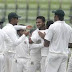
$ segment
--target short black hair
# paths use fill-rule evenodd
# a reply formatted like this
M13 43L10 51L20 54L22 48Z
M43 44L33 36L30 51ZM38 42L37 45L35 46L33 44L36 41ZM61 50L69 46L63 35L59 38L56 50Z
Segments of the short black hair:
M62 21L64 20L64 16L58 16L59 20Z
M50 25L54 23L53 20L49 20L46 22L46 26L48 29Z
M43 16L39 16L35 19L38 20L36 19L41 19L44 23L45 21L45 17Z

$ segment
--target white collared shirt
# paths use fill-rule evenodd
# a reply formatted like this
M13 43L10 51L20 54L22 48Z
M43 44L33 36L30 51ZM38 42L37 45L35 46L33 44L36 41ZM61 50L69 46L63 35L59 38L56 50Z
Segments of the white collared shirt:
M44 40L39 36L38 31L42 32L43 33L47 31L48 30L42 30L36 29L32 34L31 38L34 43L35 43L39 40L41 40L42 45L44 42ZM41 50L41 56L47 56L48 52L48 47L42 47ZM37 49L38 51L38 48ZM39 47L39 49L40 49L40 48ZM36 49L35 50L36 52Z
M5 50L4 41L6 37L5 36L5 35L1 29L0 30L0 54L4 52Z
M71 42L72 44L72 29L67 23L66 25L65 21L56 21L55 23L50 26L47 33L45 37L46 40L50 41L49 50L50 52L59 53L63 53L67 54L69 52L68 47L68 43L70 43Z
M6 41L7 42L8 40L11 44L12 42L10 38L9 38L5 32L0 29L0 53L4 53L6 49L4 41L5 42Z
M6 47L7 47L7 51L14 51L16 46L20 44L25 38L25 35L24 34L18 39L16 30L15 29L13 25L9 23L4 27L3 27L2 31L3 31L7 34L10 39L11 39L12 43L8 41L5 41Z
M30 58L30 54L29 45L29 41L27 37L25 37L25 40L16 47L16 55L17 57L26 58Z

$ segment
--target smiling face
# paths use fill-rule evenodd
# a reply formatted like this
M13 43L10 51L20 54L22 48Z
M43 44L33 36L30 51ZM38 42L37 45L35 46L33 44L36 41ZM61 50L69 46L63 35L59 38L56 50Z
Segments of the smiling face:
M42 21L42 19L38 19L37 18L36 23L37 28L41 30L41 27L42 29L45 25L45 22Z

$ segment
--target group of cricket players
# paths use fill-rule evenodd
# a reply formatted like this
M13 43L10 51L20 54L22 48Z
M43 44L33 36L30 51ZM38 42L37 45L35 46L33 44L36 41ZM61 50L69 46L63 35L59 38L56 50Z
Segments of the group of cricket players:
M70 52L69 48L72 48L72 30L71 26L68 25L64 20L65 12L62 10L55 10L57 11L53 11L54 15L54 22L51 20L46 22L45 18L44 16L40 16L36 17L36 24L37 28L35 29L30 25L18 24L18 22L19 16L14 12L9 13L8 16L8 23L1 29L0 30L0 72L72 72L72 56L70 56Z

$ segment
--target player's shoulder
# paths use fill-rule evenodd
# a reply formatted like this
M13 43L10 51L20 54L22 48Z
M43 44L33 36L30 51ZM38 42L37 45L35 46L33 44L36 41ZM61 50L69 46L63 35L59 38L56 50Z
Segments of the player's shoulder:
M49 26L49 29L51 29L55 28L55 22Z
M37 29L32 32L35 33L36 33L40 30Z
M72 29L72 27L70 25L66 23L66 27L70 29Z

